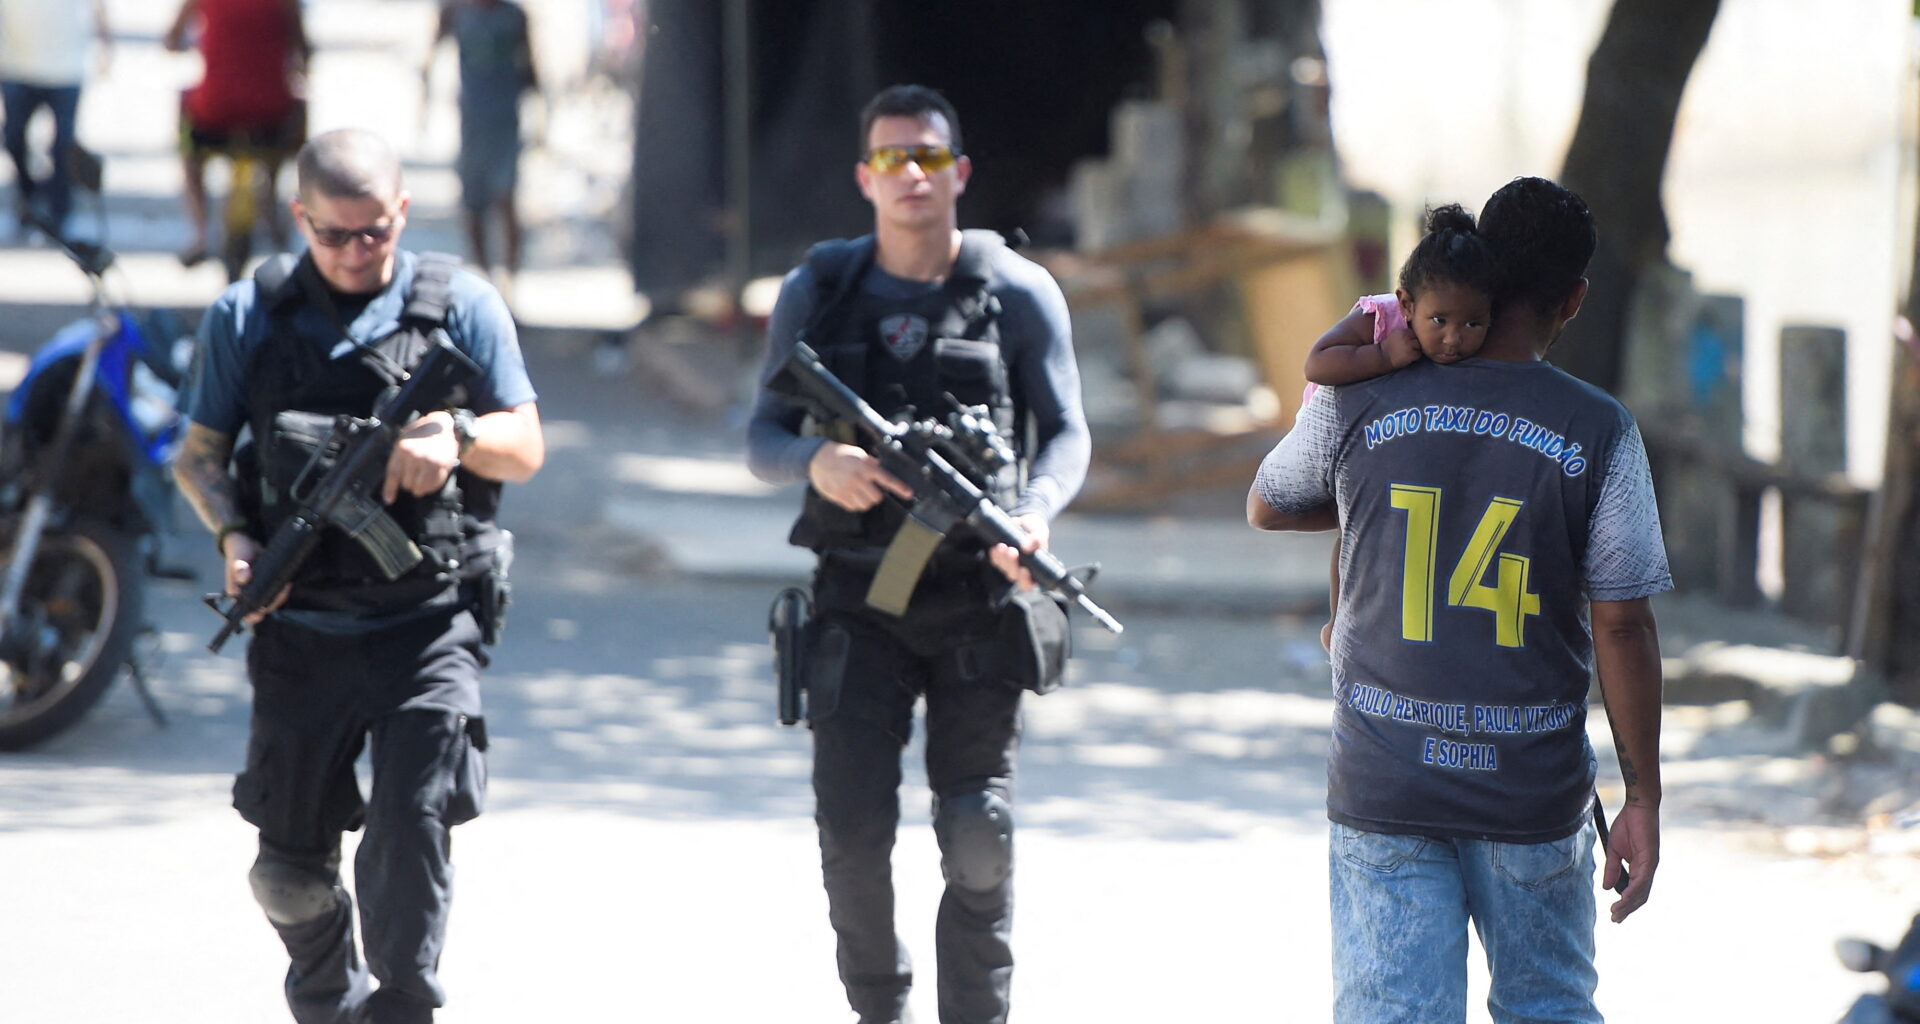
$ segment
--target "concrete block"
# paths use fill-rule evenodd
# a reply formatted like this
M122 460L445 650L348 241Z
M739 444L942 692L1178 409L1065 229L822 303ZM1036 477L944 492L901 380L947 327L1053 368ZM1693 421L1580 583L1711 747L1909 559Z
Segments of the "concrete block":
M1846 471L1846 338L1843 330L1827 327L1791 326L1781 329L1781 464L1797 472L1815 474Z
M1128 239L1130 229L1122 205L1123 179L1107 161L1085 158L1074 165L1068 186L1070 206L1075 227L1076 247L1082 251L1092 252L1108 248Z
M1164 176L1179 177L1184 171L1184 133L1180 111L1165 102L1149 100L1125 100L1116 105L1110 119L1110 152L1115 163L1129 168L1160 169Z

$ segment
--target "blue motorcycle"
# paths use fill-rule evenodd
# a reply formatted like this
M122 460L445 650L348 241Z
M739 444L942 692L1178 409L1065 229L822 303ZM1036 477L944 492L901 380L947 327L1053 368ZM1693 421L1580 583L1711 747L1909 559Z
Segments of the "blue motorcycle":
M1836 945L1836 954L1848 969L1863 973L1876 973L1886 978L1888 984L1885 994L1874 993L1860 996L1840 1024L1900 1024L1905 1021L1920 1024L1920 916L1917 916L1898 945L1892 951L1858 938L1841 939Z
M125 665L150 715L165 724L134 655L135 637L147 627L141 614L145 575L182 576L158 565L157 541L170 525L173 493L170 464L185 427L176 401L192 345L163 312L141 312L109 302L105 278L115 256L100 245L67 239L42 227L87 277L94 293L88 316L61 329L35 352L25 377L9 397L0 434L0 635L0 750L21 748L46 739L76 722L98 700Z

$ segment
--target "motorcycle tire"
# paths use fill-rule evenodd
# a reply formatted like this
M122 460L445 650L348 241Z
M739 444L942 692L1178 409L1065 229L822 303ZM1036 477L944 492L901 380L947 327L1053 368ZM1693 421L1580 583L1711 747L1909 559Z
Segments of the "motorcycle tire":
M98 522L78 521L63 530L49 531L43 538L23 593L16 634L0 640L0 750L17 750L43 741L75 723L97 702L128 660L142 620L142 580L138 567L136 539L126 532Z

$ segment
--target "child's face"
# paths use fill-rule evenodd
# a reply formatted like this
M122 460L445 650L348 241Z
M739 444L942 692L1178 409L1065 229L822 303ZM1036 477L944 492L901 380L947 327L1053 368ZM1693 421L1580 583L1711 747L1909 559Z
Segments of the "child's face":
M1402 308L1426 358L1438 363L1451 363L1475 355L1485 343L1490 322L1491 308L1490 296L1478 290L1444 282L1434 282L1426 285L1416 300L1404 288L1396 291Z

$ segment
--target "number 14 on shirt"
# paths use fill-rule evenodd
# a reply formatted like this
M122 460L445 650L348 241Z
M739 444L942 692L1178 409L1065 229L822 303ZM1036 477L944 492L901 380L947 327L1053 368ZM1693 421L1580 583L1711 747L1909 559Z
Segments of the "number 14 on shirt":
M1448 580L1446 599L1449 606L1480 609L1493 614L1495 644L1513 649L1523 646L1526 617L1540 614L1540 596L1530 590L1530 558L1497 550L1522 509L1524 501L1497 496L1489 502ZM1441 488L1410 484L1393 484L1390 488L1391 506L1406 513L1402 598L1402 635L1407 641L1430 642L1434 636L1435 581L1438 567ZM1495 571L1495 583L1485 583L1490 568Z

